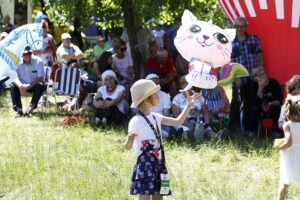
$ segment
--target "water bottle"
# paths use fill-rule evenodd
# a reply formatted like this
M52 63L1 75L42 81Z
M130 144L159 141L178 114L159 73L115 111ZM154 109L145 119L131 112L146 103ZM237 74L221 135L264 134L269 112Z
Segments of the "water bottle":
M195 130L194 135L195 139L200 140L202 140L204 137L204 124L202 120L201 121L199 116L198 115L197 120L195 126Z

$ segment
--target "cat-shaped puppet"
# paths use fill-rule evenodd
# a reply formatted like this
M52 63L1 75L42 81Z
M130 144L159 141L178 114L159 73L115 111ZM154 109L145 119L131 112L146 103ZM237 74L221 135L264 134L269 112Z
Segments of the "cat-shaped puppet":
M188 83L187 90L193 86L201 88L210 89L214 88L218 85L225 85L231 82L234 78L248 76L248 72L246 68L239 64L235 63L230 63L230 59L232 50L231 38L225 31L219 27L208 22L198 20L189 10L185 10L182 19L182 26L177 30L177 35L174 40L174 44L179 52L189 62L189 74L185 77Z

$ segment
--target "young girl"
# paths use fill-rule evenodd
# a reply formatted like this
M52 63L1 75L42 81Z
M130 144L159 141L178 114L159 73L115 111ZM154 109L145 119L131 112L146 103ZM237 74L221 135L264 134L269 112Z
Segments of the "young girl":
M139 200L149 200L151 195L153 200L162 200L164 195L170 195L169 181L165 164L165 157L161 134L161 124L172 126L179 125L183 123L191 106L197 98L197 96L193 97L187 94L187 105L180 115L176 118L172 118L161 115L157 113L150 113L151 109L159 104L159 96L157 94L161 87L153 82L154 81L142 79L133 84L130 90L133 104L130 106L137 109L139 113L130 120L128 130L129 134L125 143L125 148L130 150L133 146L134 153L137 157L137 161L134 167L131 182L130 193L133 195L139 195Z
M284 134L284 138L275 140L275 146L279 147L280 151L280 184L278 192L278 200L284 200L286 196L287 190L289 184L300 184L300 160L298 159L300 155L300 132L299 134L300 126L300 96L292 96L287 99L285 106L285 112L286 116L289 121L285 122L283 126Z

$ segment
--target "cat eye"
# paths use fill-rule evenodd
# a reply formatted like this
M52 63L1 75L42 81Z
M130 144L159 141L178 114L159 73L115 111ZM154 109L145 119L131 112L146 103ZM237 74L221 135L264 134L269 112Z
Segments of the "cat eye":
M192 25L189 29L189 31L193 33L197 33L201 32L201 27L198 25Z
M229 42L225 35L224 35L221 33L218 32L213 35L215 39L219 42L223 44L227 44Z

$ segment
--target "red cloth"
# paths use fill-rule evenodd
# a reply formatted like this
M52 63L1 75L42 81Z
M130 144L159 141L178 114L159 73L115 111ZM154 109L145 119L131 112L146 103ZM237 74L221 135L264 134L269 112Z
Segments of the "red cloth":
M169 73L174 74L175 72L175 70L172 59L169 57L168 57L165 63L161 66L158 62L158 61L157 57L150 57L147 59L145 71L147 75L150 71L152 73L156 72L161 77L159 78L163 78Z
M77 116L79 117L75 116L67 116L63 118L62 123L63 124L67 124L80 123L84 123L88 120L85 118L84 118Z

